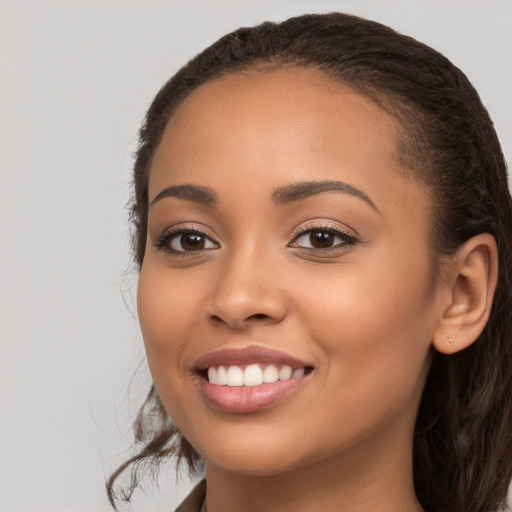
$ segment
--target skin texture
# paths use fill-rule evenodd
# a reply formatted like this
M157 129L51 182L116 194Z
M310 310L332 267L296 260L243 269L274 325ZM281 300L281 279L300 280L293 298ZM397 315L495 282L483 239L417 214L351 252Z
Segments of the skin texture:
M201 86L187 98L169 122L152 164L149 185L148 242L139 280L138 309L149 365L160 397L180 430L207 462L208 512L264 511L406 511L419 510L412 483L412 437L415 418L429 367L432 343L448 353L462 349L485 324L490 300L476 298L493 296L492 240L481 238L468 245L450 264L442 280L435 279L428 242L430 196L417 181L405 177L395 153L396 122L368 99L312 70L291 69L231 75ZM258 347L278 350L313 366L313 372L302 379L298 390L272 406L244 414L218 410L205 399L194 364L199 358L218 350ZM272 196L277 188L299 183L335 180L357 188L374 204L342 191L328 191L278 205ZM211 188L217 199L215 206L180 197L163 197L152 203L167 187L191 184ZM334 247L324 251L311 247L309 233L298 233L299 229L340 230L355 240L334 237ZM179 233L155 246L170 229L192 229L205 233L205 249L183 251ZM458 341L454 345L447 343L448 336ZM474 314L470 327L467 312Z

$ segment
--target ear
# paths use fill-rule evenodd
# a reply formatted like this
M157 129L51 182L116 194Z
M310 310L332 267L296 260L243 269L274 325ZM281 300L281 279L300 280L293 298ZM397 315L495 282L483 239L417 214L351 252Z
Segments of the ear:
M470 346L481 334L488 320L490 313L497 280L498 265L497 246L494 238L491 234L483 233L472 238L462 245L452 260L446 266L442 280L440 284L441 314L433 339L433 345L436 350L445 354L452 354Z

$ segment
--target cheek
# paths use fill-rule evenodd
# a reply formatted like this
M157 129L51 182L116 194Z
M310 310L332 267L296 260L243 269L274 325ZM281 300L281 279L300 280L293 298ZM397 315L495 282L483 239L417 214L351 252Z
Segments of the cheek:
M158 269L149 261L144 261L139 278L137 297L137 306L140 325L143 336L148 362L156 384L162 373L173 375L177 369L184 365L184 359L187 355L186 333L190 331L196 320L194 313L197 309L197 302L188 286L184 286L174 280L166 268Z
M359 410L364 415L369 403L374 403L376 408L393 405L399 407L420 394L428 370L430 346L434 323L434 298L429 281L428 263L424 258L408 265L398 257L389 259L395 263L386 266L381 259L379 265L370 265L341 268L320 280L312 277L303 282L307 295L296 290L294 297L302 296L304 300L296 306L302 313L309 335L321 350L326 367L326 387L340 390L340 396L351 402L345 410ZM341 391L351 389L350 396Z
M187 421L191 413L187 411L190 404L184 397L189 397L190 387L196 388L193 376L187 369L191 359L189 337L190 333L195 331L198 323L197 313L200 309L197 304L198 300L193 287L174 278L167 268L159 268L148 260L144 262L139 279L137 297L138 316L144 342L147 359L153 382L165 407L177 424L186 431L193 430Z
M300 279L290 280L289 284L293 286L288 295L291 301L295 302L291 309L299 309L309 318L305 325L311 325L315 333L328 338L330 334L337 333L342 337L365 339L365 343L378 344L386 338L386 334L396 333L398 344L400 340L400 332L404 333L411 329L416 330L411 339L422 338L431 327L435 305L435 296L428 262L424 256L405 258L396 251L391 252L385 248L370 257L358 259L356 255L348 264L330 268L315 267L308 272L303 272Z

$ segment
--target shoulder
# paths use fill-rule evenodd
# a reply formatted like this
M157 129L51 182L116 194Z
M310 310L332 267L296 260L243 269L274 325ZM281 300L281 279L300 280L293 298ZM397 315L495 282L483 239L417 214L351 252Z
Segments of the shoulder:
M206 495L206 480L203 479L197 484L185 499L175 510L175 512L200 512Z

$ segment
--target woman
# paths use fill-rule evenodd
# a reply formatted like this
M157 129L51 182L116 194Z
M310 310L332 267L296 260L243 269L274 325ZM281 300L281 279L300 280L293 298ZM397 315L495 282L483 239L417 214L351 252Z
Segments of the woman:
M111 477L107 489L114 505L113 482L127 467L149 461L158 464L171 455L185 461L192 472L206 468L206 478L178 510L216 512L273 510L496 511L504 507L512 468L511 373L511 204L504 160L489 116L464 74L437 52L380 24L335 12L327 15L309 15L238 30L225 36L188 63L161 89L147 113L135 162L135 199L133 207L136 259L140 266L138 297L139 317L154 385L135 423L136 435L143 448Z

